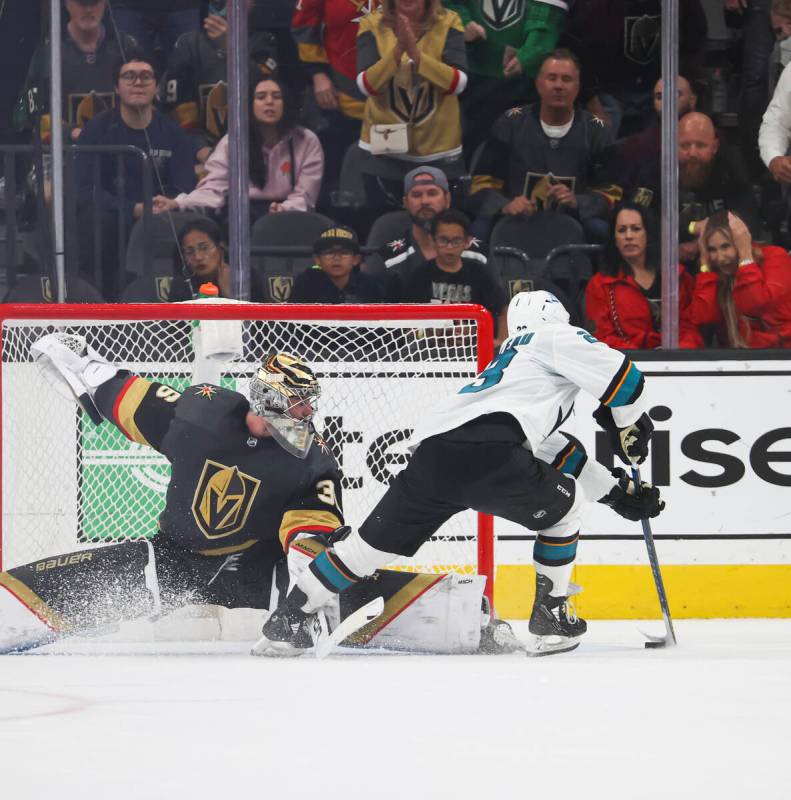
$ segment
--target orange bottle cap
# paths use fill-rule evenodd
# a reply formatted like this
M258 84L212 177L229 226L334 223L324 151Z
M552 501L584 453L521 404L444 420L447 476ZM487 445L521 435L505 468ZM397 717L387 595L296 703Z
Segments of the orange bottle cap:
M203 295L219 297L219 289L213 282L207 282L199 286L199 294Z

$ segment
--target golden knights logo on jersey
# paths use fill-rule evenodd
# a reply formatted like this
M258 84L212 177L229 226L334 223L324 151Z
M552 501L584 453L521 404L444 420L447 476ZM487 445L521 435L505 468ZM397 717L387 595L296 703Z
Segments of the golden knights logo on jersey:
M236 466L228 466L207 459L196 489L192 506L192 512L198 526L204 535L210 539L222 538L238 531L244 526L260 485L260 480L239 471Z
M525 0L482 0L480 7L482 15L490 27L495 30L503 30L522 20L524 12Z
M435 112L437 105L434 86L421 77L414 75L414 83L411 79L405 84L397 80L392 80L389 85L390 105L396 116L404 122L419 125L431 116Z

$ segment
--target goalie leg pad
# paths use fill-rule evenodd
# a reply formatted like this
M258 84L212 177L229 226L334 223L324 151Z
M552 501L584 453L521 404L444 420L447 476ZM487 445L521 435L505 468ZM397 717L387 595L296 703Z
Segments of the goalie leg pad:
M131 619L150 612L156 607L152 588L154 579L149 568L149 544L143 540L60 555L18 567L0 575L0 584L13 593L53 631L60 634L92 630L123 619Z
M341 614L343 618L377 594L385 598L385 608L378 617L346 640L343 644L372 647L381 647L392 650L441 654L476 653L480 645L482 616L481 607L486 578L478 575L408 573L391 570L380 570L373 581L363 581L341 596Z
M56 637L57 633L51 624L47 624L22 597L26 596L25 587L17 582L7 573L0 573L0 654L23 650L43 644Z

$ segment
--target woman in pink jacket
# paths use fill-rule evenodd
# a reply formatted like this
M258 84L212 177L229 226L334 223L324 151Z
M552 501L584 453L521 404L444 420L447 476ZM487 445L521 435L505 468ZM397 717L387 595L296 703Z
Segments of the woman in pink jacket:
M252 207L264 207L264 213L275 213L283 211L314 211L320 188L324 165L323 151L316 134L296 124L298 109L288 96L285 86L277 79L267 78L257 83L251 97L250 120L250 174L249 195ZM194 191L169 198L160 195L153 199L153 213L176 210L222 209L226 203L229 186L229 142L227 134L218 143L205 165L207 172Z

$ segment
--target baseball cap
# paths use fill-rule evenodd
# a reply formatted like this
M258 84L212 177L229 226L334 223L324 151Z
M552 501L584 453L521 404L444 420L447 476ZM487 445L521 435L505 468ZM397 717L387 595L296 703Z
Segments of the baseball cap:
M427 185L435 185L446 192L450 191L447 177L443 171L435 167L427 166L422 166L409 171L404 178L404 194L406 195L410 190L416 186Z
M323 231L313 245L313 250L315 254L320 254L334 247L344 247L356 253L360 253L360 248L356 233L351 228L344 226L332 226Z

